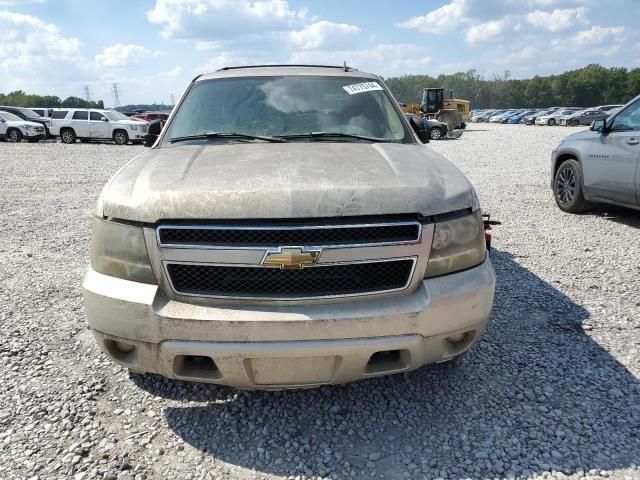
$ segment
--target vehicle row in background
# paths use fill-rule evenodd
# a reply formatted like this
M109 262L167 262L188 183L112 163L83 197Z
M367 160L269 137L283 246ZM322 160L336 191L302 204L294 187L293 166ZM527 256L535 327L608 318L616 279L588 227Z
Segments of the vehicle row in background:
M545 125L552 126L556 125L571 126L590 125L593 121L604 119L617 111L623 105L604 105L589 108L575 107L552 107L541 109L509 109L473 110L470 114L470 121L476 123L488 122L489 123L500 123L536 125Z
M448 100L444 98L444 88L424 88L422 96L421 103L400 103L402 110L407 114L418 115L430 120L435 120L445 123L447 126L449 136L458 137L462 133L454 134L454 130L461 130L465 128L470 116L470 102L467 100L454 98L452 89L450 92Z

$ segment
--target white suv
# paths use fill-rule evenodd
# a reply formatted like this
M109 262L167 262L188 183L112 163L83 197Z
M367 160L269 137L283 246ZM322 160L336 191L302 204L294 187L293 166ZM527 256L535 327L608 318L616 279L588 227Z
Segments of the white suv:
M53 136L60 136L63 143L75 143L78 138L83 142L100 139L110 139L120 146L129 143L142 143L147 133L148 123L143 121L132 120L119 112L112 110L82 109L55 109L52 114L50 131Z
M13 143L17 143L24 139L28 140L30 142L36 142L45 138L45 128L42 124L34 122L26 121L9 112L0 110L0 139L6 139Z

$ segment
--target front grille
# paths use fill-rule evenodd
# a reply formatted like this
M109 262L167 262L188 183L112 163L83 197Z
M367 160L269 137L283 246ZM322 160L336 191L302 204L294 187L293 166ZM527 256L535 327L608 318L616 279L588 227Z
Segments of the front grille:
M191 295L256 298L303 298L354 295L405 289L410 281L414 263L414 259L400 259L397 260L347 264L323 265L294 270L262 267L244 267L170 263L166 267L175 292Z
M159 245L164 246L175 246L226 247L297 246L305 245L319 246L398 243L419 241L420 236L420 224L416 222L364 225L305 227L283 227L279 226L234 228L213 226L209 227L160 226L158 230Z

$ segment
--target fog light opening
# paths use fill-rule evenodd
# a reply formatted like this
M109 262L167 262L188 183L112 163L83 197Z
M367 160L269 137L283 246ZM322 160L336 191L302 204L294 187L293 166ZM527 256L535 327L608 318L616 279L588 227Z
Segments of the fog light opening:
M476 332L472 329L471 331L461 332L449 335L446 339L446 347L450 355L451 354L456 355L467 349L473 342L473 341L476 336Z
M136 354L136 346L129 343L116 340L109 339L105 339L104 342L105 347L108 352L114 359L119 361L123 363L130 364L134 362Z

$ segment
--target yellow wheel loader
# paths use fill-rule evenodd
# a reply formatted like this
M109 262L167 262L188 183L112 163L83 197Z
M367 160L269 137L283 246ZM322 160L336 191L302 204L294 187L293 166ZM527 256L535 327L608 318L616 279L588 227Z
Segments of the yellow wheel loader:
M436 119L447 124L450 138L458 138L462 133L462 129L466 128L466 123L469 119L470 111L470 101L466 100L453 98L453 90L451 90L449 99L444 98L444 88L425 88L423 92L421 104L405 104L402 108L405 113L410 113Z

